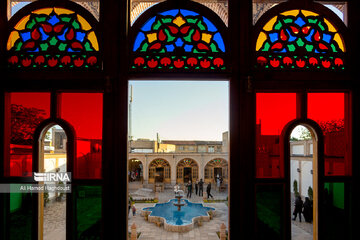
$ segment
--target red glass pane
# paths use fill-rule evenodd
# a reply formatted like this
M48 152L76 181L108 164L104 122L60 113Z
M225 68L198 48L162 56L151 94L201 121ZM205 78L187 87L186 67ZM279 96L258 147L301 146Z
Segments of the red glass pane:
M284 176L284 164L280 159L280 152L279 145L281 132L286 124L296 118L296 93L257 93L256 96L256 176L259 178L278 178Z
M4 172L5 176L32 176L32 161L33 145L34 141L33 136L34 132L41 122L50 117L50 93L11 93L6 94L5 105L5 124L4 133L5 151Z
M344 93L308 93L308 118L317 122L323 130L324 138L325 171L325 175L329 176L334 175L340 176L351 175L351 163L349 154L351 152L349 148L350 147L349 140L350 136L348 124L349 118L345 110L346 99L348 95Z
M74 178L96 179L101 178L102 145L102 130L103 108L103 93L63 93L61 99L61 118L69 122L75 128L76 144L76 159L74 165Z

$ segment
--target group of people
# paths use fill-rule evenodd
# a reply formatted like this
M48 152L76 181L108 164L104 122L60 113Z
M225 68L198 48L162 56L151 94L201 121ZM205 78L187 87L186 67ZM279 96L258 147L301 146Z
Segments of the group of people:
M204 183L202 179L199 180L201 181L196 181L194 185L195 187L195 194L199 196L203 196L203 193ZM193 184L190 179L189 181L186 185L187 191L187 198L191 198L193 190ZM211 183L208 183L207 187L206 188L207 198L211 197L212 199L213 197L211 193ZM176 183L174 187L174 190L176 196L180 190L180 186Z
M139 167L138 169L131 171L128 172L129 181L131 182L135 181L140 178L140 174L141 170Z
M308 197L305 197L305 202L303 202L300 196L297 196L296 200L295 201L295 206L293 214L294 216L292 220L296 220L298 214L299 216L299 220L301 223L301 214L303 214L305 221L311 223L313 218L313 208L312 203Z

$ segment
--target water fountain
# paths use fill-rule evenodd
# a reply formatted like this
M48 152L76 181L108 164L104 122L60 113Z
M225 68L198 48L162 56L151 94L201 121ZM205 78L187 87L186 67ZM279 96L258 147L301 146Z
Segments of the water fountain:
M181 203L181 198L183 198L183 193L185 193L181 190L180 190L176 193L175 197L177 200L178 201L174 203L174 206L177 206L179 212L180 210L181 212L181 207L185 205L185 203Z

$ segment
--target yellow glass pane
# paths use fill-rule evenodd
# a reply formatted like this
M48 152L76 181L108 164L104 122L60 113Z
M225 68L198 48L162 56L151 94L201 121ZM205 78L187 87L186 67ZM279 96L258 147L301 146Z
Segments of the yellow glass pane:
M157 34L155 33L150 33L146 35L148 39L148 42L151 43L156 40L157 40Z
M177 16L173 21L173 23L179 27L186 23L186 22L181 16Z
M317 16L320 15L311 11L303 10L301 10L303 14L305 17L312 16Z
M263 45L263 43L267 40L267 36L264 32L260 32L260 33L257 40L256 45L256 51L260 51L259 50Z
M273 26L277 20L277 16L273 17L270 21L267 22L263 28L265 31L269 31L273 30Z
M212 35L211 34L203 33L202 34L202 41L207 42L205 43L210 43L210 42Z
M334 39L338 44L339 48L344 52L345 52L345 47L343 41L343 40L340 35L339 33L336 33L334 37Z
M26 26L26 23L29 21L30 15L28 15L23 18L16 24L14 28L17 30L24 30Z
M20 37L18 32L16 31L12 31L10 34L7 44L7 50L9 50L13 47L15 43Z
M92 28L91 26L82 16L78 15L77 14L78 21L79 21L81 25L83 30L87 31L91 29Z
M93 47L96 51L99 51L99 46L96 35L94 32L95 31L90 32L88 35L88 39L91 43Z
M335 28L325 17L324 20L328 27L328 30L331 32L337 32L336 28Z
M74 12L70 10L62 8L54 8L55 13L59 15L64 14L73 14Z
M288 16L297 16L298 15L300 10L292 10L288 11L281 13L281 15Z
M44 14L49 15L53 10L53 8L45 8L41 9L35 10L31 13L40 14Z

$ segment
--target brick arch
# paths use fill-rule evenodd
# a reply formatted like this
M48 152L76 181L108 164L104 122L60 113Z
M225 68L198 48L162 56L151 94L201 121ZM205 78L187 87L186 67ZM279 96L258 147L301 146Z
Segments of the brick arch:
M171 166L169 162L166 159L162 158L157 158L152 160L151 160L148 166L147 165L148 171L148 182L151 183L161 182L164 183L170 183L171 181Z

